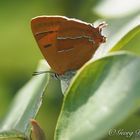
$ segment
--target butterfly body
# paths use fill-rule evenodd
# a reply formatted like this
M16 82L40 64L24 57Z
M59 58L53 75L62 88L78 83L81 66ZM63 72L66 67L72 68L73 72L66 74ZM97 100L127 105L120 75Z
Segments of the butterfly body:
M76 70L83 66L93 55L101 43L105 42L105 38L101 34L101 30L104 25L105 24L101 24L96 28L92 26L94 25L79 20L67 18L62 16L42 16L32 19L31 23L32 31L40 49L45 58L51 67L56 73L61 75L68 71L72 70Z

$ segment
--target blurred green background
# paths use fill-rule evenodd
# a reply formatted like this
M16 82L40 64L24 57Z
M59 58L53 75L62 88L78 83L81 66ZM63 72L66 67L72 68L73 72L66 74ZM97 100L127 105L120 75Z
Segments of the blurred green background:
M136 0L129 2L124 0L124 4L119 0L118 0L116 4L109 2L114 0L108 0L108 3L104 3L105 0L52 0L29 0L31 1L23 0L25 1L17 0L10 1L6 0L1 0L0 3L0 58L0 121L1 121L9 107L12 100L15 94L32 76L32 74L35 70L39 60L43 58L42 54L38 48L36 43L31 32L30 26L30 22L31 18L41 15L62 15L66 16L80 19L89 22L93 22L98 19L102 18L110 23L112 32L107 33L108 37L118 31L118 28L123 27L133 16L133 18L137 16L139 12L139 7L140 3ZM43 104L39 113L37 119L42 127L45 131L48 139L52 139L54 131L55 124L61 107L63 97L61 93L60 85L59 81L52 79L46 91L45 98Z

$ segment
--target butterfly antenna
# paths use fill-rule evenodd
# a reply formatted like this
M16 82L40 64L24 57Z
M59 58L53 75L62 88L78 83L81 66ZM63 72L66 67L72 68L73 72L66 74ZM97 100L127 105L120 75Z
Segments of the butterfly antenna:
M52 73L54 72L46 71L35 71L35 73L34 71L32 75L34 76L46 73Z
M59 75L57 73L50 71L36 71L38 72L33 72L32 76L34 76L42 74L49 73L51 77L58 79L59 79Z

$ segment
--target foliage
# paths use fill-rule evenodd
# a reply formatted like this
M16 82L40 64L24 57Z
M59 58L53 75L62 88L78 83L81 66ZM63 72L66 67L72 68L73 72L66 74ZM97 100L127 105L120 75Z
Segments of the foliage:
M127 138L126 136L117 134L117 132L112 136L108 135L111 129L117 130L127 128L127 131L134 131L138 129L139 116L135 113L138 109L140 105L140 89L139 85L140 81L140 77L139 73L140 69L140 39L140 18L138 4L136 0L131 3L118 0L114 8L114 3L109 3L104 1L90 0L85 1L83 0L72 1L66 0L55 1L50 0L46 1L42 0L41 2L31 1L27 4L24 2L11 3L1 2L1 12L5 16L0 24L3 29L1 30L2 36L5 36L6 40L1 40L1 49L0 54L5 58L1 60L1 71L3 74L0 82L5 84L0 90L4 94L0 94L1 99L0 103L2 107L0 112L4 114L7 110L7 115L1 115L0 132L0 139L16 140L19 139L26 139L30 137L31 130L30 119L37 117L38 121L42 122L43 127L47 125L50 126L45 131L48 139L53 139L53 134L55 140L92 140L101 139L114 140ZM11 105L9 111L6 106L11 99L9 92L10 93L14 93L22 84L26 82L35 66L35 62L40 58L38 49L34 49L35 43L31 34L29 24L29 20L33 17L41 14L45 15L46 13L49 14L65 15L65 16L78 18L90 22L96 22L104 20L108 23L108 27L103 32L109 40L99 48L91 61L84 65L77 73L70 84L68 89L65 94L60 114L56 125L56 121L62 99L62 95L60 95L60 82L53 80L48 80L48 74L39 75L31 79L16 95ZM39 69L49 70L47 64L39 64ZM122 13L119 12L122 4L129 7L127 11L121 10ZM45 114L46 110L55 112L55 114ZM48 95L43 94L45 87ZM16 16L9 15L10 11L14 15L16 12ZM4 13L4 5L8 10ZM9 82L9 91L7 86L5 85ZM5 25L4 21L11 24ZM52 132L55 126L55 134ZM46 120L46 115L50 116ZM131 135L135 138L137 135ZM12 9L17 9L14 11L10 10ZM27 27L27 31L23 30ZM6 47L11 50L6 50ZM48 108L50 104L51 109ZM42 105L42 99L44 100Z

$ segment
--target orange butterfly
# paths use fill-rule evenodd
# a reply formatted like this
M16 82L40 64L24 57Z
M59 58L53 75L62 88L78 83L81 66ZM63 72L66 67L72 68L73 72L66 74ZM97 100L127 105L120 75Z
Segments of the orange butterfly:
M75 70L76 70L83 66L93 55L102 42L103 43L104 43L106 39L105 37L101 35L102 28L106 25L105 23L101 23L97 28L93 27L93 25L79 20L69 18L62 16L40 16L32 19L31 24L32 31L35 38L42 53L49 64L56 74L62 75L63 74L68 71Z

